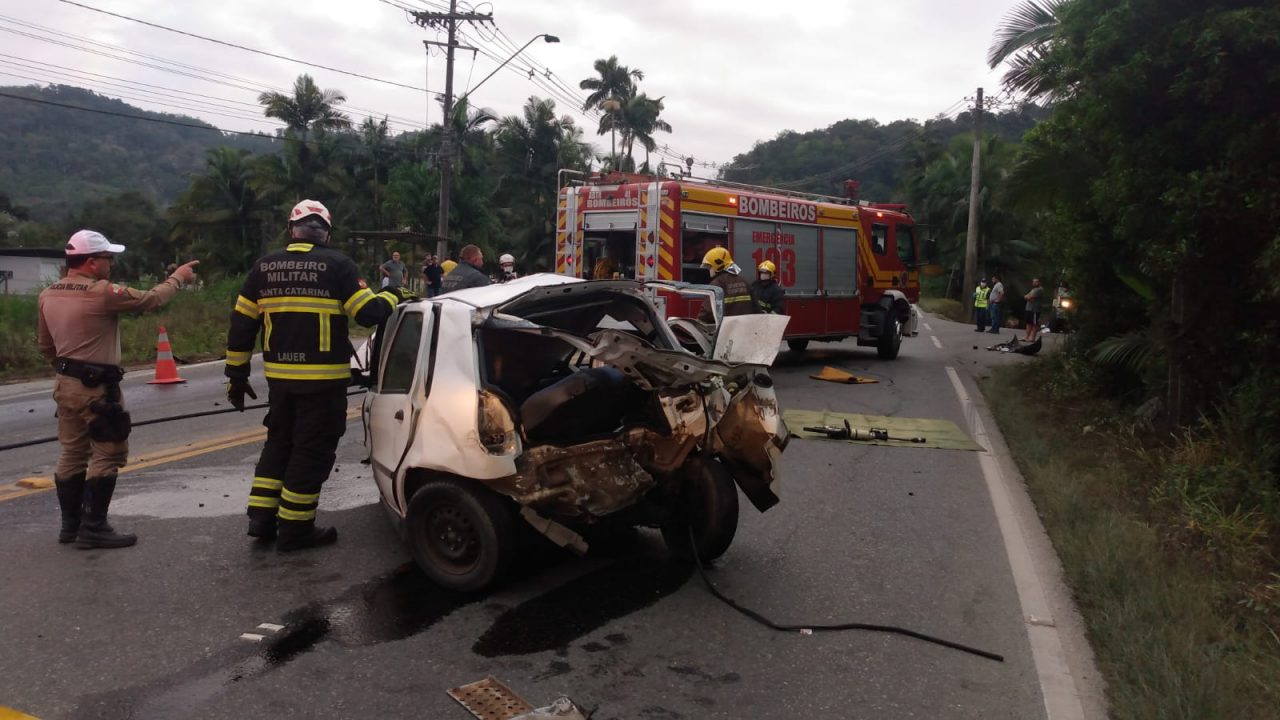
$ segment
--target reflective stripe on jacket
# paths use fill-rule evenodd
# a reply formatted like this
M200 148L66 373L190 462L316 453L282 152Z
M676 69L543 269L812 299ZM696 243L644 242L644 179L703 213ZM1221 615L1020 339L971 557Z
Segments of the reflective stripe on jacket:
M232 310L227 344L226 375L233 378L248 378L255 339L261 334L264 372L269 381L295 383L350 382L350 358L353 352L348 335L348 316L363 326L374 326L388 317L398 304L398 296L388 291L373 293L359 277L357 267L347 256L331 248L305 243L292 243L286 249L260 258L248 275Z
M985 288L979 287L974 294L974 308L986 308L988 305L988 297L990 292L990 288Z

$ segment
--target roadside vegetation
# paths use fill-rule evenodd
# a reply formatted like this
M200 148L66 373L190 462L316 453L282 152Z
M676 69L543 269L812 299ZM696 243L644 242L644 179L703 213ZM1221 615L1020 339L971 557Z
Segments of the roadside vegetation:
M1106 371L1087 358L1070 352L999 370L982 386L1062 562L1107 686L1113 718L1272 718L1280 704L1280 502L1275 485L1276 439L1257 436L1257 428L1274 421L1274 396L1242 391L1201 422L1173 431L1158 431L1127 403L1105 399Z
M198 290L180 291L173 301L157 312L121 318L122 363L127 366L144 366L154 362L159 325L165 326L175 357L192 362L224 356L228 318L241 284L242 278L226 278L209 284ZM52 371L39 353L36 340L36 296L0 295L0 381L49 375Z

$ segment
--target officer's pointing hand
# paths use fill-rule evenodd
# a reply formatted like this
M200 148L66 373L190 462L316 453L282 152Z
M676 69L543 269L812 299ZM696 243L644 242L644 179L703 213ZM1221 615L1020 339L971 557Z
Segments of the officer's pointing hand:
M184 285L194 281L196 275L194 267L199 264L199 260L194 260L180 266L174 271L173 276L178 278Z
M247 379L230 379L227 385L227 399L236 410L243 412L245 409L245 394L255 400L259 398L250 385Z

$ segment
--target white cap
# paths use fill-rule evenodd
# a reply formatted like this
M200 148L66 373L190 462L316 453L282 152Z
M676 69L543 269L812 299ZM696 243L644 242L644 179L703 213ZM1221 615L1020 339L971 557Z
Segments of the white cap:
M103 235L97 231L82 229L73 234L66 245L65 254L69 256L91 255L102 253L123 253L126 246L112 243Z

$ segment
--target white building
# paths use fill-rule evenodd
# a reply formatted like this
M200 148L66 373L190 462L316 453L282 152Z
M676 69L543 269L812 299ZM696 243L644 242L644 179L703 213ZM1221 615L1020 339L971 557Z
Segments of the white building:
M35 294L62 276L65 265L65 256L63 250L42 248L0 248L0 294Z

